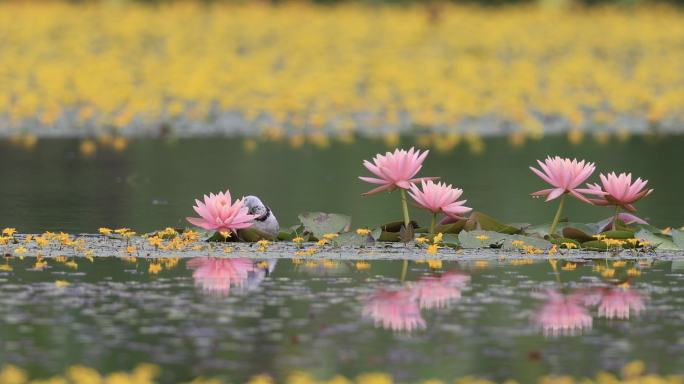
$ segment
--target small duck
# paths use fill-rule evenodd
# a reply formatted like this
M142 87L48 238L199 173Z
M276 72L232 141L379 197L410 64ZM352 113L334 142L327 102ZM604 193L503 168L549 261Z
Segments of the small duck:
M249 209L248 213L252 215L257 215L255 222L249 229L254 231L262 238L270 240L274 240L279 235L279 223L270 208L263 204L261 200L255 196L252 195L244 197L243 202Z

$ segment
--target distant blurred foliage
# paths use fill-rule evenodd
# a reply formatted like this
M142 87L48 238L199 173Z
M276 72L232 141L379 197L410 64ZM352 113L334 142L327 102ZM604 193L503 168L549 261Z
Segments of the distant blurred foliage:
M588 129L605 126L617 127L636 123L681 125L684 101L684 11L666 6L571 8L531 6L495 7L459 6L447 4L369 7L350 3L323 7L292 1L275 7L266 3L205 3L171 2L152 6L136 3L0 2L0 90L0 135L35 129L48 136L50 127L95 131L102 128L171 131L175 126L197 124L234 125L236 134L262 133L276 137L302 132L348 134L433 129L442 132L481 132L498 124L505 131L541 136L553 121L559 130Z

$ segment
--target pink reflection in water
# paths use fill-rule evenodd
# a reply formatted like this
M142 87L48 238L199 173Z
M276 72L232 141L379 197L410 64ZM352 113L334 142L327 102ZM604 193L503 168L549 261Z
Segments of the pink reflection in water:
M636 315L637 315L646 309L642 296L637 292L628 288L610 288L602 291L600 302L598 306L598 316L610 319L629 319L631 311Z
M572 335L580 333L585 329L590 329L592 326L592 318L587 309L583 304L583 297L579 294L575 294L565 295L553 290L548 290L546 294L546 300L540 309L534 316L534 322L543 329L544 335L549 336Z
M204 291L215 294L225 295L229 295L232 288L239 288L240 290L255 287L265 278L275 265L275 261L268 261L268 269L263 269L255 266L255 261L247 258L220 258L202 257L190 260L187 264L189 268L194 269L193 276L196 285L201 287Z
M424 309L428 309L446 308L453 302L461 298L462 287L470 281L470 276L456 272L449 272L439 277L427 277L419 280L413 288L418 298L420 308Z

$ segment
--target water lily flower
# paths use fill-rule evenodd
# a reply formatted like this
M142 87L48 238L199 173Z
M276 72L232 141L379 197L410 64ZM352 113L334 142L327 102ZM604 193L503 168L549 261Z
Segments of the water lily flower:
M599 175L602 186L596 183L587 185L596 195L601 194L600 198L590 200L593 204L604 206L613 205L616 211L613 220L613 229L616 226L620 209L623 208L628 211L635 213L636 209L632 204L641 199L651 194L655 190L651 189L644 189L649 181L638 178L633 182L631 173L621 173L617 175L613 172L606 175L602 174ZM635 222L644 221L638 218Z
M398 188L401 192L402 206L404 221L404 225L408 227L410 220L408 214L408 209L406 202L405 190L410 188L412 184L427 180L433 180L437 177L427 177L415 178L415 176L420 170L425 159L430 152L427 150L423 152L416 150L413 147L407 151L402 149L397 149L393 152L388 152L384 155L378 154L374 157L372 161L364 160L363 165L372 173L378 177L358 177L362 180L380 186L362 194L369 195L385 191L391 192Z
M584 329L588 329L592 327L592 318L588 311L582 304L579 295L564 295L556 291L550 290L547 293L546 300L542 307L535 315L533 319L536 324L542 328L546 336L574 335L576 332L580 332Z
M579 161L575 159L562 158L558 156L552 157L548 156L544 162L537 160L541 170L531 167L530 168L535 174L555 188L545 189L532 193L532 196L545 196L547 202L562 196L557 213L551 226L550 233L554 233L564 205L564 199L567 193L584 202L591 204L593 203L583 194L602 195L605 193L594 189L582 189L577 187L582 183L595 171L595 164L584 161L586 160Z
M243 203L242 199L238 199L232 204L229 189L225 193L221 192L215 195L212 193L208 196L204 195L204 202L195 199L196 204L193 208L200 216L200 218L189 217L185 218L192 224L207 230L222 231L230 231L234 232L239 229L248 228L254 223L257 216L249 214L249 208Z
M372 162L364 160L363 165L378 178L359 176L361 180L381 186L363 194L368 195L386 191L390 192L398 188L407 189L413 184L425 180L437 179L433 177L413 178L420 171L423 162L429 153L429 149L423 152L417 151L412 148L407 151L402 149L397 149L392 153L388 152L384 155L378 154L374 157Z
M381 289L371 294L362 310L362 315L367 318L374 320L376 326L395 331L406 331L410 332L414 330L426 328L426 323L421 314L419 305L414 292L406 287L398 290L393 290Z
M410 186L409 194L420 207L433 212L433 220L431 226L430 233L434 232L435 219L437 214L443 213L450 217L459 219L464 214L469 212L473 209L465 206L466 200L457 201L462 194L463 190L444 183L436 183L431 180L421 182L422 191L414 184Z

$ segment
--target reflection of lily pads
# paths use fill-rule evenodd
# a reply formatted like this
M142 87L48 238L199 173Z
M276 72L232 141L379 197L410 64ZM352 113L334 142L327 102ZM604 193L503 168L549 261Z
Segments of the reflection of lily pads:
M351 222L351 217L343 214L316 212L308 212L299 215L299 219L307 231L312 233L317 238L322 238L324 234L331 233L339 233L348 230Z

